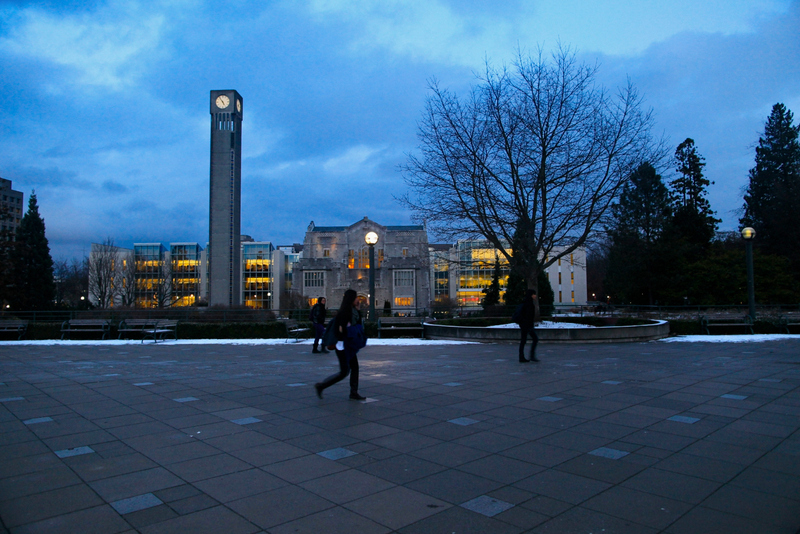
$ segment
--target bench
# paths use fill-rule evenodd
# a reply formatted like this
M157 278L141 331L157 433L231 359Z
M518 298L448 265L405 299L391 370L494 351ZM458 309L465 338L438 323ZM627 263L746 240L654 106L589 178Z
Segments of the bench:
M301 342L299 335L310 331L311 327L303 325L296 320L290 320L283 321L286 328L286 344L291 339L295 340L292 342Z
M27 330L28 325L28 321L24 320L0 320L0 332L8 332L18 335L18 340L21 340L25 334Z
M159 321L158 319L123 319L118 326L118 339L122 339L130 335L144 336L146 330L151 329L149 330L155 329Z
M753 323L749 315L742 316L733 314L708 314L700 316L701 329L708 335L711 335L710 328L726 328L740 327L747 333L754 334Z
M101 319L72 319L63 322L61 328L62 335L60 339L64 340L69 334L76 332L81 333L85 333L102 332L102 339L105 339L107 334L110 332L110 321Z
M146 327L142 329L143 336L142 339L142 343L147 339L151 339L156 343L160 340L164 341L168 336L177 341L177 332L178 320L171 320L161 319L156 322L154 326L150 327Z
M378 337L381 338L383 332L404 333L410 331L419 331L419 337L422 337L423 333L423 317L380 317L378 320Z
M780 315L775 323L779 330L787 334L791 334L791 327L796 327L800 326L800 313L796 312L789 312Z

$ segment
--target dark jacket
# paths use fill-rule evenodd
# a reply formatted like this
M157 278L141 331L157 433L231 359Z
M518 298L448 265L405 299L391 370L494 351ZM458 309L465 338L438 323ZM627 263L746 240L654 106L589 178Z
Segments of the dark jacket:
M326 316L326 308L324 304L320 303L316 303L312 308L311 313L312 322L316 324L320 324L324 325Z
M347 329L348 323L351 325L361 324L362 322L361 315L357 308L353 307L350 317L340 311L335 318L336 323L335 324L336 336L338 341L345 341L347 337Z

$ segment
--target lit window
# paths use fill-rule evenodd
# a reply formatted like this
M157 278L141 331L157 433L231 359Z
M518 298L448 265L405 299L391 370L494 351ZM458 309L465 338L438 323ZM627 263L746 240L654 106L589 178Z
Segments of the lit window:
M330 257L330 249L323 249L323 257Z
M414 297L395 297L394 302L395 306L402 307L414 307Z
M560 304L563 300L562 299L562 291L559 291L559 302Z

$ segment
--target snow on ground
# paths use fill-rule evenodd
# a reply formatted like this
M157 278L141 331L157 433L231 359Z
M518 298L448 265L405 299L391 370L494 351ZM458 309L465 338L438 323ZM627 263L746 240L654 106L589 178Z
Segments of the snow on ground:
M778 334L760 334L758 335L690 335L665 338L657 341L664 342L686 342L733 343L762 342L768 341L791 340L800 340L800 335Z
M580 328L595 328L594 326L583 324L564 322L542 321L536 324L536 328L555 329ZM507 324L497 325L486 327L489 328L518 329L519 329L519 325L515 323L509 323Z

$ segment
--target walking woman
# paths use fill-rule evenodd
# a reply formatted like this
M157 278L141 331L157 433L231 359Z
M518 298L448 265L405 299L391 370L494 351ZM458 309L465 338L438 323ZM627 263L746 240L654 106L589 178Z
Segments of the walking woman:
M335 318L334 329L337 341L335 348L335 352L339 361L340 371L328 377L314 386L317 396L322 399L322 391L345 378L350 373L350 393L349 398L353 400L366 400L358 392L359 366L358 368L357 351L364 346L366 339L363 333L362 319L357 306L357 294L355 290L349 288L345 293L339 310ZM360 338L357 336L360 331Z

